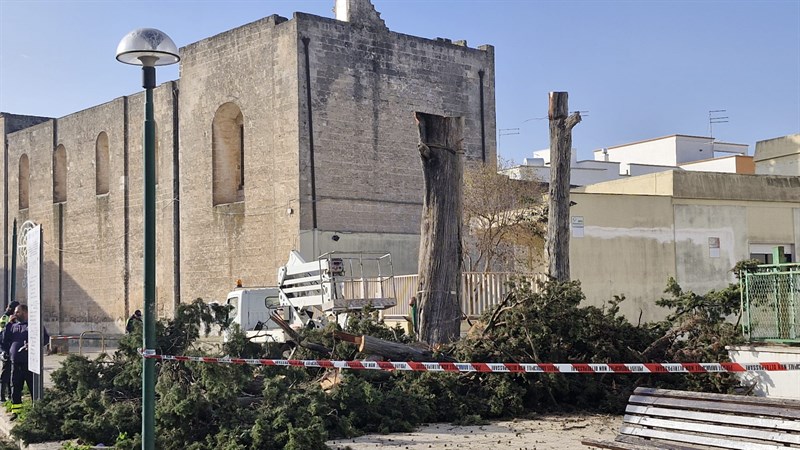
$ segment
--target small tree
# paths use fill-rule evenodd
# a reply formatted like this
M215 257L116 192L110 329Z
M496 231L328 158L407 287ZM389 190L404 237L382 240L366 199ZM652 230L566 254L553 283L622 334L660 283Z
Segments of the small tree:
M477 163L469 165L465 170L464 205L464 224L468 228L464 242L464 265L467 271L487 272L494 270L513 270L518 266L520 253L524 253L527 257L526 268L531 269L533 265L530 255L541 254L545 225L546 214L542 198L543 188L538 180L518 180L512 179L497 171L509 168L511 164L499 160L498 165Z

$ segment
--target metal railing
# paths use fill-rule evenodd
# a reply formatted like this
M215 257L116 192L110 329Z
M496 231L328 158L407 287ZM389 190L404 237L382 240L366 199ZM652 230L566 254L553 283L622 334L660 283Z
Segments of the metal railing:
M461 307L464 314L469 317L476 317L500 303L510 289L508 283L513 279L519 283L524 279L533 291L538 291L538 281L547 279L545 274L498 272L483 273L479 272L467 272L462 274L462 292ZM394 276L394 291L397 297L397 305L383 311L383 316L401 316L410 317L411 311L409 300L416 295L418 287L418 275L408 275Z
M741 279L742 289L743 329L745 337L750 341L800 342L800 264L792 263L791 264L759 265L755 272L746 272Z

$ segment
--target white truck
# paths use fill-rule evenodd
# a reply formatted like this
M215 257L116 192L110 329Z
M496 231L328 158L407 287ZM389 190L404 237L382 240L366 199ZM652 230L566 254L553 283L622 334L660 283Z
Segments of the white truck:
M227 295L227 304L233 306L231 313L233 319L253 342L286 342L288 338L285 333L271 317L276 314L293 328L298 330L307 327L322 327L333 320L345 325L348 312L362 309L368 306L377 310L388 308L396 305L391 255L387 253L361 252L333 252L322 254L316 261L306 262L297 251L291 251L287 264L278 270L278 285L273 287L238 287Z

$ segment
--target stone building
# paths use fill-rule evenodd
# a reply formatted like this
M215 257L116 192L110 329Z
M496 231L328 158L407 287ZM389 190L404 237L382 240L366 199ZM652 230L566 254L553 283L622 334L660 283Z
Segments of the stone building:
M496 161L495 124L494 53L492 46L468 47L466 42L414 37L390 31L368 0L337 0L335 20L297 12L289 19L274 15L181 48L180 80L165 82L154 90L157 131L157 303L160 316L170 316L177 304L195 299L221 300L239 278L249 285L275 284L277 269L296 248L308 259L330 250L385 250L393 253L395 272L416 272L423 181L413 111L464 117L467 159ZM143 94L138 93L56 119L1 114L3 138L3 299L8 298L12 220L40 222L44 230L43 318L52 334L94 329L112 333L121 331L126 317L142 303L142 141ZM17 272L17 299L25 299L24 269Z

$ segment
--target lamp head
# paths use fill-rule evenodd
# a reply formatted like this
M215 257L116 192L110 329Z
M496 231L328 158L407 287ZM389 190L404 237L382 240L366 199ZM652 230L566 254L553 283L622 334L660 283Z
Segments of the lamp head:
M123 63L148 67L174 64L180 61L180 57L176 46L170 37L163 32L159 30L151 28L140 28L130 32L122 39L118 45L116 53L116 59Z

